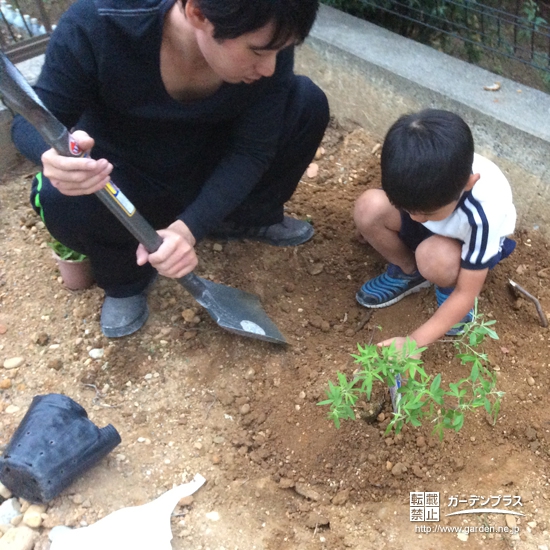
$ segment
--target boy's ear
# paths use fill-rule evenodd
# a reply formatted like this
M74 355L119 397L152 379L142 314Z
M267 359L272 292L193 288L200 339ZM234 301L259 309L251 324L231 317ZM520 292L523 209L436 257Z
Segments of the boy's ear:
M480 174L478 173L476 174L471 174L464 189L464 191L470 191L480 179Z
M194 0L187 0L184 8L184 12L187 19L194 27L198 28L202 28L206 26L209 22L205 16L200 8Z

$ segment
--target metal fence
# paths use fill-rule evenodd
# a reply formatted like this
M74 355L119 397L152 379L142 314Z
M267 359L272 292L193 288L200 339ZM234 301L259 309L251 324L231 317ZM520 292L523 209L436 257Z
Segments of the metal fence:
M545 81L550 84L550 5L540 0L508 0L508 2L496 1L491 6L491 0L481 3L474 0L322 0L326 3L367 19L408 37L433 45L440 46L445 51L453 52L453 44L462 43L470 62L477 62L486 53L505 57L529 66L541 72Z
M31 4L27 3L25 7L17 0L0 0L0 47L14 63L39 55L45 51L49 37L55 25L52 26L49 14L42 0L34 0Z

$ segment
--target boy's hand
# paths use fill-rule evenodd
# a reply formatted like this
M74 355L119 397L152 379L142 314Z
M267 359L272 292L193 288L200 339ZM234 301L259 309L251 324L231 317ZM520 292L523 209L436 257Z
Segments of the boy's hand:
M194 247L196 240L189 229L184 222L177 220L167 228L158 231L158 234L163 238L163 242L156 252L149 254L141 243L136 252L136 256L138 265L143 265L148 262L162 275L171 278L181 278L194 270L198 263Z
M407 338L407 337L394 337L385 340L377 344L378 347L385 347L389 346L393 343L395 343L396 350L400 350L405 345ZM412 338L408 337L409 341Z
M109 176L114 166L104 159L95 160L90 158L61 156L54 149L50 149L42 155L43 172L55 188L65 195L74 196L93 194L103 188L109 180ZM88 134L82 131L76 131L72 136L82 151L90 152L95 142Z
M358 229L355 229L354 236L354 237L359 243L363 244L367 244L367 241L363 236Z
M378 347L385 347L389 346L393 343L395 344L396 350L400 350L403 348L407 341L411 341L415 340L410 336L405 337L395 337L382 341L377 344ZM419 359L421 355L420 353L409 356L415 359Z

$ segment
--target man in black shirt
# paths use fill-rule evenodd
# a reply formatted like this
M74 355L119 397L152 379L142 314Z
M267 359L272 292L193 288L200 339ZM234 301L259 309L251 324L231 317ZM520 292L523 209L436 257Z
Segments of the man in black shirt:
M49 148L24 119L16 116L12 131L13 140L24 155L43 165L43 174L34 181L31 200L54 237L69 247L90 257L97 284L106 291L101 320L102 331L111 338L133 333L144 324L148 316L146 289L156 273L179 279L197 266L194 245L207 234L229 238L249 238L279 246L295 246L310 239L314 231L308 223L285 216L282 211L315 153L328 122L328 105L324 93L308 79L293 74L293 46L305 40L315 18L319 0L94 0L78 0L62 18L53 34L36 90L45 104L65 125L75 129L74 137L82 150L90 151L91 158L66 158ZM93 194L111 178L164 239L160 248L151 255L118 223Z

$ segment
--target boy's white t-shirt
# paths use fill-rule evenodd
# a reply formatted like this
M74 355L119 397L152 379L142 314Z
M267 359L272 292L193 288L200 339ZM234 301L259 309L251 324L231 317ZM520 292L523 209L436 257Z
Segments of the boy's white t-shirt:
M516 221L516 210L512 201L512 194L510 185L507 179L500 169L490 160L475 153L472 170L472 174L480 174L480 178L471 190L463 194L456 208L450 216L440 221L429 221L422 224L435 234L458 239L463 243L461 255L461 267L468 269L477 270L493 267L498 261L501 248L505 237L513 233Z

